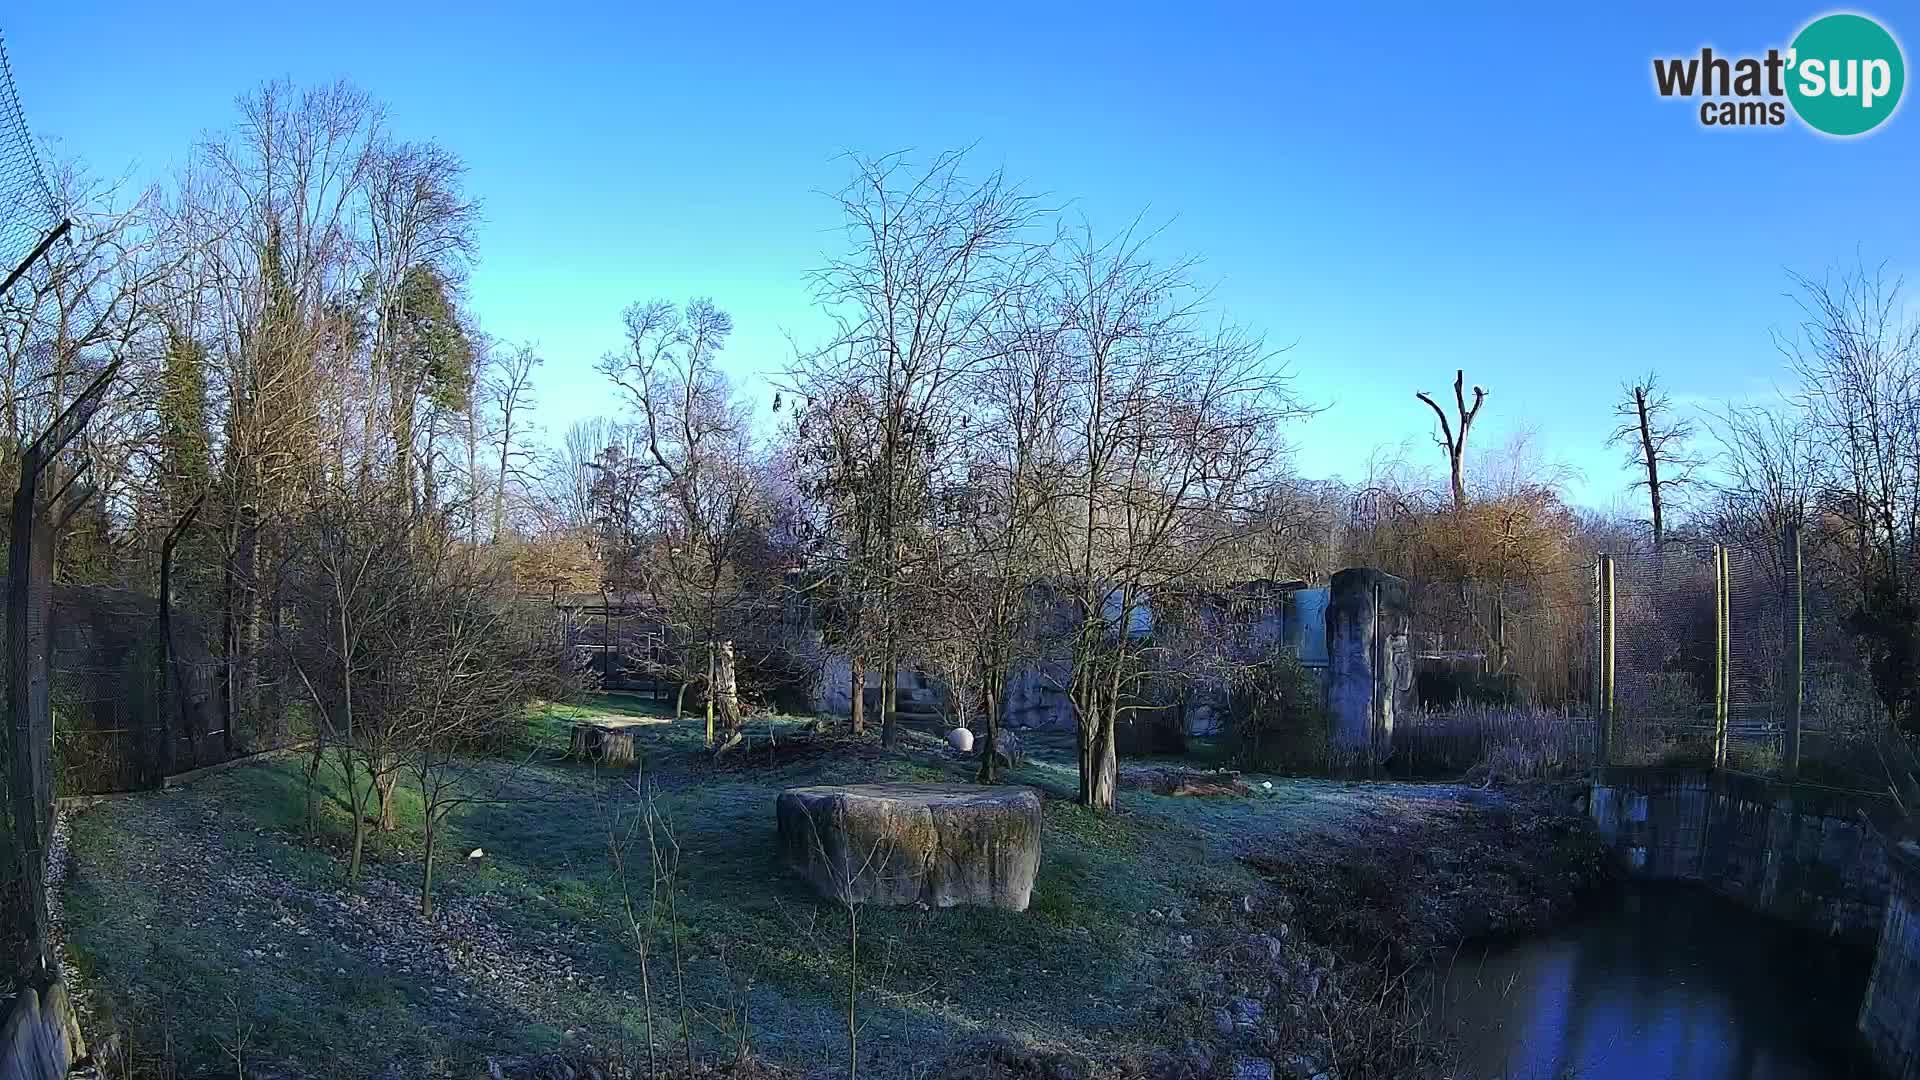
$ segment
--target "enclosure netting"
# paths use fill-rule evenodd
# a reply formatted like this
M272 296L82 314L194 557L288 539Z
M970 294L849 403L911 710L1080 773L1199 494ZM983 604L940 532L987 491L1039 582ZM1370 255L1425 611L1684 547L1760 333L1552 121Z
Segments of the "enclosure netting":
M1715 570L1710 550L1669 546L1656 551L1612 556L1613 677L1611 690L1614 714L1619 729L1642 728L1672 739L1692 739L1711 734L1713 728L1715 625ZM1597 617L1605 618L1608 598L1603 595Z
M1840 779L1873 758L1872 741L1884 714L1875 703L1858 646L1846 626L1851 602L1846 591L1805 570L1790 542L1726 546L1669 545L1657 551L1613 555L1611 605L1603 572L1598 575L1594 603L1596 695L1605 695L1605 619L1613 617L1612 701L1615 737L1612 761L1623 764L1696 763L1714 760L1720 709L1726 718L1725 765L1770 772L1786 765L1788 729L1796 707L1794 672L1800 662L1801 765L1823 767Z
M36 943L17 970L25 976L45 949L45 895L40 876L51 825L54 773L51 757L53 726L49 681L47 619L52 579L52 529L41 512L22 536L9 517L8 605L25 613L24 632L6 633L6 662L0 666L0 688L12 706L5 718L7 734L0 770L5 786L7 852L0 854L0 899L16 919L0 919L0 935L11 959L13 938ZM54 273L45 257L35 259L0 300L0 344L4 344L7 376L5 471L10 482L0 487L8 496L22 473L23 452L65 403L55 399L47 383L62 319L46 319L41 299L53 294ZM64 220L25 121L4 47L0 42L0 274L10 274L27 261ZM61 470L46 469L41 479L44 495L60 494Z

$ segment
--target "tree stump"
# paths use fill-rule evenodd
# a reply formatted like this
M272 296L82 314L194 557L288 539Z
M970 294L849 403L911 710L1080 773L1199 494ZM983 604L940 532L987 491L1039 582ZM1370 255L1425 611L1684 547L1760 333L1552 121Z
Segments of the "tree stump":
M636 763L635 731L650 724L644 720L604 717L596 720L577 722L572 729L570 755L577 759L594 761L608 765L628 766Z
M785 860L824 896L842 903L925 904L940 907L967 904L1026 910L1039 863L1042 817L1039 793L1026 787L981 787L957 784L879 784L788 789L779 796L776 809L780 849Z

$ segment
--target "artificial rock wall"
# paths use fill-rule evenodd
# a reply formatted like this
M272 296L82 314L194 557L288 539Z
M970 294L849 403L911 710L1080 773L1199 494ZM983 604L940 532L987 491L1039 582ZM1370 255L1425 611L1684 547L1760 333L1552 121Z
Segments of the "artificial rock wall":
M1889 853L1890 887L1873 973L1859 1016L1858 1028L1873 1060L1885 1075L1893 1080L1917 1080L1920 1076L1920 846L1909 840L1896 845Z
M1413 678L1409 597L1405 580L1370 568L1352 568L1336 572L1330 580L1325 616L1328 663L1326 685L1331 747L1336 758L1363 765L1381 762L1390 754L1395 717L1413 708Z
M1871 944L1880 934L1889 896L1889 861L1886 847L1869 822L1889 810L1884 798L1787 783L1720 770L1608 767L1595 774L1588 809L1600 833L1635 877L1697 882L1756 911L1856 943Z
M84 1058L86 1053L79 1028L63 985L56 981L46 992L24 989L8 1007L7 1019L0 1031L0 1080L55 1080L67 1076L70 1066Z

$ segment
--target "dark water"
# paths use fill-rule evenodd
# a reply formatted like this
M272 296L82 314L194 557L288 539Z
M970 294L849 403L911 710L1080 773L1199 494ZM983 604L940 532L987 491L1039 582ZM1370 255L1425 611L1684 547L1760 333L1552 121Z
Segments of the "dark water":
M1439 1007L1461 1040L1463 1076L1595 1080L1786 1080L1874 1076L1857 1049L1853 1027L1871 968L1871 954L1767 921L1703 890L1676 885L1635 889L1544 937L1484 949L1463 948L1446 978Z

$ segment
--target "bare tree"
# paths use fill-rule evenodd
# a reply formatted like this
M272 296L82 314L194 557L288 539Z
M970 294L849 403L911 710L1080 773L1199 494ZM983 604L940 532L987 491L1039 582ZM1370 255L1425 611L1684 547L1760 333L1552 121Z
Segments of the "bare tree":
M372 498L343 488L317 503L289 544L288 557L297 567L290 592L297 615L278 642L311 701L317 722L315 760L330 749L343 784L352 827L347 880L359 880L370 808L395 766L395 728L381 710L390 698L381 682L384 646L401 644L405 636L394 632L409 598L389 577L394 542L403 540L408 516L392 498Z
M1920 725L1920 587L1914 554L1920 550L1920 324L1901 308L1902 282L1879 270L1858 269L1823 279L1794 276L1804 317L1797 334L1779 343L1800 383L1795 401L1815 449L1822 515L1838 524L1852 550L1850 571L1859 592L1849 619L1888 717L1898 729L1911 730Z
M1650 522L1654 547L1657 551L1664 543L1666 515L1673 495L1695 483L1695 474L1702 461L1687 446L1696 433L1692 420L1674 416L1671 400L1659 387L1655 375L1650 372L1640 381L1622 386L1622 400L1616 404L1614 413L1622 421L1609 438L1610 444L1626 447L1628 465L1641 474L1633 486L1647 490L1651 515Z
M213 359L222 425L216 499L222 552L220 682L229 752L235 749L242 721L260 712L258 659L262 606L278 611L279 582L260 580L260 567L277 565L273 537L289 512L303 502L298 487L329 444L340 462L354 455L346 429L326 429L326 397L319 380L330 364L322 359L324 347L339 344L339 298L350 290L357 252L352 233L381 119L380 109L365 95L342 83L303 92L283 83L268 83L240 101L241 121L234 133L202 143L197 169L184 180L174 214L176 239L194 264L202 327L192 335Z
M1764 551L1766 539L1780 536L1782 529L1807 525L1822 493L1824 463L1817 434L1791 400L1771 405L1729 405L1712 417L1709 430L1721 449L1716 460L1720 474L1721 516L1717 531L1759 541Z
M1470 429L1487 395L1485 390L1477 385L1473 387L1473 403L1470 408L1466 403L1464 391L1464 370L1457 370L1453 386L1458 427L1457 434L1446 413L1436 401L1424 391L1417 392L1416 397L1427 404L1436 415L1440 428L1436 441L1448 458L1450 483L1454 509L1459 510L1466 506L1467 496L1464 469Z
M456 290L462 263L470 253L478 208L459 191L466 167L457 156L432 143L400 142L382 137L370 145L365 173L366 302L370 312L368 427L389 432L393 466L415 505L432 505L434 445L443 415L457 411L473 383L472 356L449 295ZM428 470L416 487L416 454ZM422 399L429 409L426 423L420 421Z
M1206 330L1199 320L1201 298L1188 282L1188 264L1158 267L1145 255L1145 239L1130 232L1103 244L1084 233L1068 246L1052 282L1067 376L1056 395L1064 402L1059 462L1064 472L1062 511L1053 515L1051 546L1070 592L1073 613L1071 697L1078 720L1081 802L1101 810L1113 807L1117 783L1116 723L1139 685L1151 639L1151 599L1204 581L1218 552L1230 543L1234 531L1218 526L1247 518L1279 461L1278 425L1302 411L1273 352L1258 338L1230 328Z
M736 735L741 714L737 693L735 636L744 609L759 599L740 584L744 558L765 513L743 410L715 361L733 327L730 317L709 300L696 299L681 309L663 300L629 306L626 312L627 348L602 359L599 369L620 387L637 413L636 431L642 456L623 472L603 469L603 482L626 489L616 493L624 515L608 515L626 559L664 624L678 636L671 669L684 686L696 682L705 688L709 745L723 732Z
M544 361L532 343L525 343L497 356L483 379L483 391L492 415L493 424L490 433L496 449L496 471L493 479L492 542L500 543L507 521L509 491L526 489L532 478L533 451L528 441L531 426L528 417L534 407L533 382L535 373Z
M1007 297L1025 288L1045 249L1031 233L1045 214L1037 202L995 172L976 182L963 177L964 152L948 152L916 170L904 154L852 159L854 178L837 194L849 248L813 275L816 298L838 327L831 341L803 356L788 376L789 387L809 402L859 403L871 411L875 438L856 493L868 504L858 516L871 537L860 549L870 568L858 574L874 594L859 619L872 615L881 677L882 740L890 746L896 735L894 701L903 646L897 616L909 564L916 558L911 537L929 510L929 473L954 438L955 396L999 346L989 327Z

